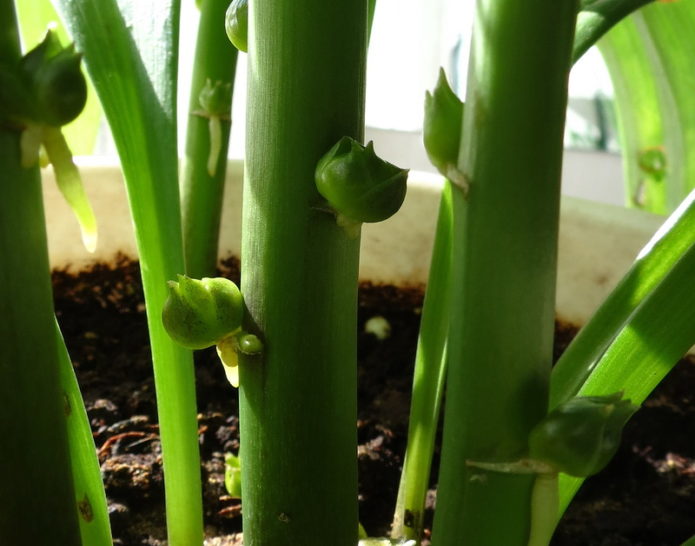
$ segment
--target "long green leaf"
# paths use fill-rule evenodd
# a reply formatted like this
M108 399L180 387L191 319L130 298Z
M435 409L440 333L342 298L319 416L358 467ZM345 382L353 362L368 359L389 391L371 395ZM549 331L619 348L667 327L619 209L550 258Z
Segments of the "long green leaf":
M622 390L632 402L638 404L643 402L656 385L660 382L695 341L695 294L689 287L695 275L695 247L691 247L662 282L639 307L611 345L579 392L580 396L603 395ZM560 509L564 510L583 480L562 475L560 486Z
M551 409L578 393L592 372L596 364L618 333L641 303L667 276L669 272L678 262L695 242L695 193L691 193L678 209L669 217L641 252L631 268L590 320L582 329L564 353L553 370L550 395L550 405Z
M154 366L163 454L169 544L192 546L202 541L202 507L193 366L191 353L172 342L166 334L161 323L161 310L167 295L166 282L184 271L177 174L176 107L176 83L179 1L163 0L149 2L104 0L86 0L79 2L56 0L57 5L78 47L84 54L86 64L107 116L122 162L141 264Z
M598 395L624 390L625 396L640 404L695 341L695 294L687 288L695 272L695 192L692 192L647 245L629 272L567 349L553 371L551 382L551 408L574 395ZM561 509L565 508L583 480L562 475L560 482Z
M55 323L56 344L59 358L59 381L65 397L67 430L73 481L79 514L80 534L83 546L111 546L112 540L106 498L94 441L86 410L70 358L57 322Z
M598 43L608 67L615 91L619 131L623 154L628 204L659 213L672 211L695 184L695 157L687 152L695 147L695 95L692 91L695 80L695 68L691 65L695 51L695 4L688 2L658 3L643 8L618 25Z
M428 485L446 374L446 340L448 331L451 284L451 254L453 230L452 207L452 183L446 180L439 208L436 233L428 281L429 286L424 301L414 369L412 398L408 432L408 439L391 534L394 539L413 539L419 544L423 529L425 501Z

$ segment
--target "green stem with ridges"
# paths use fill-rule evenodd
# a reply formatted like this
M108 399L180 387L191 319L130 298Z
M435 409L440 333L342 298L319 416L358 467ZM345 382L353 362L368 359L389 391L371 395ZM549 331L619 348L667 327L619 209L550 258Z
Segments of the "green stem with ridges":
M98 92L118 149L125 177L140 259L153 361L164 469L168 540L171 546L191 546L202 543L203 536L199 449L198 445L194 372L191 351L184 349L171 340L163 328L161 311L168 294L166 283L184 270L179 201L176 135L176 79L179 11L179 1L163 0L149 2L102 0L86 0L78 3L67 0L56 0L59 10L84 58L92 80ZM128 27L120 9L128 9Z
M448 327L451 278L452 215L452 183L446 180L439 210L427 291L424 300L415 364L407 444L391 535L393 539L406 538L421 541L425 501L429 480L433 450L439 417L446 370L446 342Z
M0 451L0 470L2 474L0 525L0 544L62 544L76 546L81 545L69 454L63 394L58 381L58 353L54 331L53 303L39 167L23 168L20 164L20 132L0 125L0 169L2 173L0 207L0 318L0 396L3 406L0 416L0 431L3 447ZM0 62L12 65L18 62L20 54L17 26L13 1L0 1Z
M86 546L110 546L113 542L110 526L106 497L92 431L72 363L57 322L55 322L55 330L56 342L59 354L59 381L63 392L67 417L67 429L76 501L80 516L79 521L82 544Z
M250 3L247 144L242 253L242 290L248 310L248 329L262 337L265 349L261 358L240 358L240 416L243 451L244 539L248 545L353 545L357 543L356 400L356 302L359 238L349 238L332 216L316 207L321 202L313 180L317 161L344 135L362 140L367 33L367 1L327 2L320 0L261 0ZM320 437L323 447L320 457L307 457L307 448Z
M458 166L471 185L467 198L458 187L454 188L454 227L452 309L448 351L448 381L442 457L433 540L438 546L459 545L463 539L477 546L520 545L528 542L532 477L470 469L465 460L496 462L518 459L526 451L528 432L546 413L554 327L554 303L562 144L568 77L577 9L577 1L553 1L479 0L473 39L462 146ZM500 525L500 513L505 515L504 525Z
M230 118L211 120L194 112L201 110L198 98L207 80L233 86L234 82L238 52L228 39L224 28L225 13L230 0L202 0L200 7L200 18L192 79L185 153L182 172L182 211L186 272L195 279L214 275L217 264L219 233L231 122ZM219 150L215 155L213 175L207 167L211 157L212 131L211 121L218 123L219 139L217 143ZM229 106L231 112L231 100Z

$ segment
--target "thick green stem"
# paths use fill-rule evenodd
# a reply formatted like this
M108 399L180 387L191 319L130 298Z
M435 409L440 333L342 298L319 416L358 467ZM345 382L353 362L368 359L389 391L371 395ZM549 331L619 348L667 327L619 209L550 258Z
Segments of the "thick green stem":
M199 96L207 81L233 86L238 52L227 37L224 26L224 17L230 0L202 0L200 8L201 16L199 26L191 88L185 157L183 162L182 195L182 211L185 258L187 274L194 278L214 275L217 263L219 232L231 122L229 115L212 119L202 112ZM219 133L218 153L211 155L213 128L216 122ZM214 169L209 169L209 162L213 164ZM228 105L231 112L231 99Z
M431 464L445 379L446 341L448 325L451 278L452 210L452 184L446 181L438 216L436 235L428 283L423 309L415 365L406 454L403 467L391 535L394 539L403 538L421 540L425 500L429 481Z
M0 415L0 435L3 447L0 451L0 471L2 475L0 490L0 544L64 544L68 546L81 544L78 523L78 515L71 473L63 395L58 378L58 354L54 329L53 304L40 177L38 167L25 169L20 164L20 132L0 126L0 255L2 259L0 271L0 396L3 406ZM13 2L4 0L0 4L0 62L14 64L20 57L18 36Z
M454 221L453 290L448 362L448 383L442 457L433 542L439 546L458 545L464 542L478 546L521 545L528 541L532 477L490 472L467 466L466 460L501 462L516 460L526 452L528 431L546 414L554 325L554 302L562 143L569 71L577 5L575 0L479 0L473 40L462 147L458 166L471 186L467 196L454 187Z
M266 349L262 357L240 359L241 438L243 449L244 540L247 545L297 546L353 545L357 542L356 407L356 296L359 238L350 238L331 215L315 207L320 203L313 176L318 161L344 134L362 140L367 31L367 1L327 2L320 0L260 0L250 3L247 144L242 263L242 289L249 312L249 329L261 335ZM321 438L322 453L309 455L307 450Z

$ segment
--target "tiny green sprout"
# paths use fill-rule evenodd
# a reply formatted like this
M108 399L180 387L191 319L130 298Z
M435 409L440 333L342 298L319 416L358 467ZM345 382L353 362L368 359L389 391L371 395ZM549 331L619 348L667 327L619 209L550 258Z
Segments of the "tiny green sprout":
M469 187L464 175L458 169L458 157L461 139L464 110L464 104L453 91L448 83L444 70L440 69L438 80L432 93L426 91L425 102L425 114L423 130L423 138L426 151L431 162L438 170L444 176L467 191Z
M263 351L263 345L258 337L241 329L243 314L243 298L238 288L232 281L222 278L214 278L192 279L183 275L178 275L178 281L169 281L170 292L162 310L162 319L165 329L170 337L179 344L190 349L203 349L215 345L229 382L235 387L239 386L238 365L238 354L257 355Z
M557 407L535 426L529 437L529 454L532 459L548 463L559 471L578 477L587 477L600 471L610 460L618 449L623 428L631 416L637 411L638 407L631 404L629 400L622 400L622 391L611 395L597 396L575 397Z
M237 457L231 453L227 453L225 456L225 487L229 495L234 498L241 498L242 494L241 487L241 462L240 453Z
M199 93L198 99L201 109L192 113L208 119L210 146L210 151L208 156L207 169L209 176L214 177L217 171L217 167L222 149L222 120L230 120L231 111L232 89L231 84L218 81L213 82L207 78L205 85Z
M665 177L667 170L667 159L665 151L662 146L655 146L646 148L640 151L638 155L638 164L640 169L647 174L653 177L655 181L661 181Z
M385 317L378 315L370 318L365 322L364 328L364 332L372 335L381 341L382 341L390 337L391 333L391 325Z
M225 27L228 38L239 51L247 52L248 48L248 0L232 0L226 12L225 23Z
M336 214L338 224L346 228L366 222L380 222L390 217L400 209L406 195L408 170L400 168L379 158L374 151L373 142L368 143L366 147L346 135L326 153L318 162L315 173L315 180L318 191Z

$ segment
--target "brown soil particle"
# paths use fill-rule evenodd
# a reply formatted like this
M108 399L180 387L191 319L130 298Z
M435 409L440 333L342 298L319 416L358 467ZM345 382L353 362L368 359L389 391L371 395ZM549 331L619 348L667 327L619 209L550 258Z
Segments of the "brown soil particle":
M113 266L98 264L75 277L61 270L53 275L57 314L82 389L102 467L116 545L165 545L163 477L149 346L138 264L121 258ZM553 546L665 546L678 545L695 533L695 383L695 363L684 359L655 391L627 427L619 453L604 472L588 480L565 515L552 542ZM358 450L360 520L371 537L387 534L393 511L405 447L412 372L422 301L422 288L401 289L364 284L359 295ZM237 391L230 388L212 350L196 353L199 438L201 448L205 527L208 545L241 545L241 502L228 496L224 486L224 453L239 451ZM391 332L383 339L364 331L365 322L375 316L385 317ZM556 358L575 333L565 325L557 325ZM228 259L221 274L239 282L238 263ZM431 483L427 521L431 522L436 483ZM436 470L439 454L436 450L434 464Z

